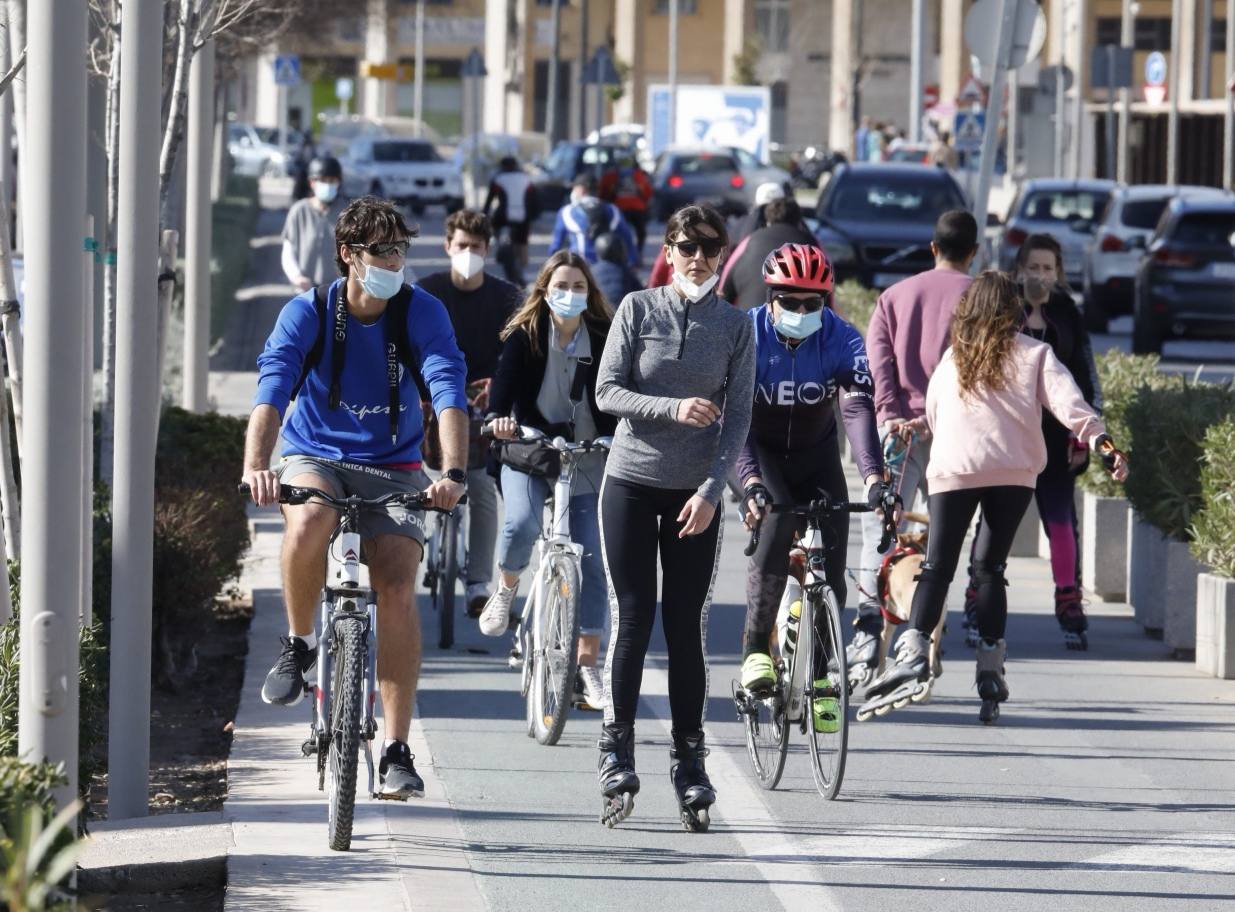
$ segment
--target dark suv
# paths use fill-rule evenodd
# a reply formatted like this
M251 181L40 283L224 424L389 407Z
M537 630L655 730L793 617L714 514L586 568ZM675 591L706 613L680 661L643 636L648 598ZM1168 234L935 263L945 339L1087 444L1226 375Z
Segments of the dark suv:
M533 166L531 176L541 210L552 212L564 205L570 194L572 184L577 176L586 172L598 178L613 162L628 151L623 147L609 144L591 144L575 141L564 141L558 143L544 162Z
M927 165L861 163L840 165L820 193L816 213L820 225L815 232L833 264L838 280L855 278L868 287L883 288L935 266L929 247L937 217L947 210L969 208L958 185L946 170Z
M1160 353L1163 341L1173 335L1235 335L1235 200L1181 197L1172 200L1163 213L1139 267L1136 279L1132 348L1135 353Z

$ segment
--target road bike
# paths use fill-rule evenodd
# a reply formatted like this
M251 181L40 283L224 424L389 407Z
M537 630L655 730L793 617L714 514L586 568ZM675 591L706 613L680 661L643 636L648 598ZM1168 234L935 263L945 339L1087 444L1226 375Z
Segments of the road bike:
M425 562L423 585L429 592L432 607L439 620L438 648L449 649L454 645L456 587L467 564L468 516L466 507L458 506L448 513L438 512L431 518L426 529Z
M763 513L794 514L806 521L806 529L795 547L795 557L802 562L802 582L791 574L778 612L777 625L779 653L774 662L776 677L773 687L756 692L747 691L734 682L733 695L738 714L745 724L747 747L757 781L764 789L773 790L781 779L787 755L790 730L795 727L807 738L815 787L826 800L836 798L843 780L847 747L849 692L840 606L825 574L826 556L838 545L826 539L822 527L833 514L873 512L871 505L835 501L825 495L805 505L766 504ZM744 553L749 557L758 547L761 525L756 523ZM886 551L891 537L886 523L879 551Z
M494 439L498 447L514 443L535 443L559 453L562 466L545 509L553 514L550 526L543 526L537 543L538 565L522 616L518 621L509 664L521 672L521 695L525 698L528 735L544 745L556 744L562 733L574 693L580 624L579 604L583 547L570 539L570 501L579 460L589 452L608 452L613 438L604 436L591 441L569 442L559 436L551 439L538 429L520 426L514 440ZM486 427L485 436L493 436Z
M313 501L335 509L341 516L328 544L326 583L321 595L321 620L315 684L304 683L311 705L310 736L302 743L302 755L317 757L318 789L328 794L328 844L332 850L347 851L351 844L359 753L363 746L368 776L367 786L370 797L404 800L380 794L375 787L375 771L371 746L375 736L377 601L380 594L369 588L360 533L361 514L395 504L416 510L433 510L430 494L420 491L394 492L372 499L350 496L338 498L314 487L279 485L279 504L300 505ZM240 494L250 495L248 484L239 485Z

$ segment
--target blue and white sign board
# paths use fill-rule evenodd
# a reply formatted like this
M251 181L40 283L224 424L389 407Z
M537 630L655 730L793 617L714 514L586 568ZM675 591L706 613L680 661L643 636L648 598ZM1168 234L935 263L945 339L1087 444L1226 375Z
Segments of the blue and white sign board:
M1154 51L1147 56L1144 67L1145 83L1151 86L1158 86L1165 85L1167 77L1167 62L1164 54L1158 51Z
M647 107L650 130L649 142L652 156L658 155L668 145L679 144L729 146L743 149L765 163L769 160L771 98L769 87L697 85L678 85L675 124L669 123L670 93L668 85L660 84L649 86Z
M954 147L957 151L966 152L976 152L980 150L985 126L985 111L958 111L955 116L953 136Z
M298 86L301 80L300 71L300 61L298 55L280 55L275 57L274 64L274 83L279 86L292 87Z
M343 101L350 100L354 94L354 83L353 79L346 77L341 77L336 80L335 89L335 95L338 100Z

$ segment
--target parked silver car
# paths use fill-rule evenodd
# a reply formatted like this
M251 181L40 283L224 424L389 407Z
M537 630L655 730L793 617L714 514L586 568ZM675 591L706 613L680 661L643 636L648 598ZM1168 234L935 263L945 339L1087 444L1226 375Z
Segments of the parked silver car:
M1116 185L1112 180L1094 180L1035 179L1026 181L1009 211L1009 217L998 246L998 263L1001 270L1009 271L1013 268L1018 250L1029 234L1044 233L1052 235L1062 246L1066 281L1075 289L1081 289L1086 245L1092 236L1095 225Z
M287 133L287 156L280 151L278 140L278 129L268 127L258 127L247 123L233 122L228 124L228 150L233 162L233 172L239 175L254 177L269 177L286 176L289 162L302 143L302 137L297 131L289 129Z
M444 160L429 141L395 137L367 135L353 141L343 162L344 176L344 193L353 197L369 194L397 201L410 207L418 215L429 205L442 204L448 213L463 207L463 191L460 173L453 164Z
M1132 312L1136 274L1148 242L1169 202L1175 197L1222 198L1229 196L1223 191L1212 187L1181 185L1147 184L1117 187L1111 194L1109 201L1086 247L1083 281L1085 323L1091 332L1103 332L1110 317Z

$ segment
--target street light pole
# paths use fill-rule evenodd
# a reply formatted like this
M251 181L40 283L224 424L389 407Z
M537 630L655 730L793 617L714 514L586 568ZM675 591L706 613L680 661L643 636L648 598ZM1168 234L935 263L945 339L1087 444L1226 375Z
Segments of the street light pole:
M561 52L561 37L560 32L561 18L561 0L552 0L551 21L551 51L547 74L547 86L548 94L546 106L545 130L550 150L555 146L558 103L558 74Z
M109 819L146 816L148 808L152 579L155 432L160 398L157 345L158 301L157 271L159 212L158 177L160 110L148 100L162 96L162 0L124 0L121 39L125 74L120 86L119 183L119 213L117 221L117 308L115 448L113 495L112 643L124 643L124 660L111 662L109 730Z
M414 82L414 135L418 138L423 135L423 103L425 52L424 45L424 28L425 0L417 0L415 27L415 59Z
M922 103L923 99L922 74L924 54L925 28L925 0L913 0L912 7L910 70L910 85L909 130L910 142L917 143L921 141Z
M1124 87L1119 90L1120 109L1119 114L1117 148L1117 164L1116 168L1117 180L1122 183L1127 183L1129 178L1129 161L1131 102L1131 88ZM1120 43L1124 47L1134 47L1134 27L1133 0L1123 0L1122 6Z
M213 144L215 45L211 39L193 56L190 69L187 151L185 242L185 296L182 405L190 412L206 412L210 330L211 281L210 271L211 249L211 175Z
M974 216L980 228L986 225L990 190L993 175L999 119L1003 105L1003 96L1008 74L1016 23L1017 0L1001 0L1001 10L996 45L996 57L992 68L981 151L978 186L974 195Z
M68 784L56 791L56 802L63 807L76 798L78 755L78 628L83 567L78 543L81 523L83 342L84 258L65 249L69 238L76 247L85 222L87 12L80 0L43 0L29 4L27 24L28 65L25 77L30 110L40 112L27 123L24 161L26 313L25 453L30 457L23 463L22 598L18 756L66 764ZM157 159L157 135L149 145Z
M1235 10L1231 10L1231 2L1229 0L1225 26L1225 57L1227 78L1223 87L1224 135L1223 168L1223 187L1229 191L1235 187L1234 161L1235 155L1235 111L1232 106L1235 102Z
M1183 0L1172 0L1171 49L1169 68L1169 89L1166 181L1169 185L1178 183L1178 126L1180 78L1181 74L1180 59L1182 51L1182 34Z
M669 0L669 35L668 58L668 77L669 89L668 112L669 130L668 143L672 144L676 141L677 131L678 46L678 15L679 11L678 0Z

